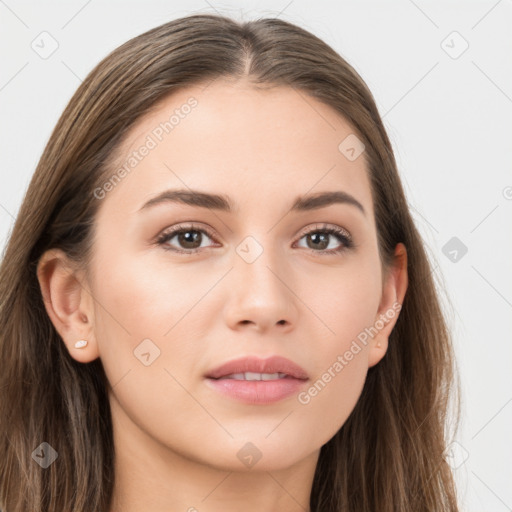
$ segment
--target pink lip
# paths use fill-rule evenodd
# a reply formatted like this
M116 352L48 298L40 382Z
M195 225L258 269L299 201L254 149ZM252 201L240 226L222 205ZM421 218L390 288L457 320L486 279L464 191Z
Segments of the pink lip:
M211 371L206 377L206 383L217 391L240 401L251 404L267 404L281 400L299 392L308 378L306 371L302 368L288 359L278 356L274 356L266 359L260 359L256 357L247 357L231 361ZM244 372L267 373L284 373L288 375L284 378L265 381L249 381L230 379L221 379L220 377Z
M308 375L304 369L290 360L280 356L273 356L265 359L261 359L256 357L245 357L230 361L216 368L208 373L205 377L216 379L228 375L239 373L251 372L260 373L285 373L290 377L302 380L308 379Z

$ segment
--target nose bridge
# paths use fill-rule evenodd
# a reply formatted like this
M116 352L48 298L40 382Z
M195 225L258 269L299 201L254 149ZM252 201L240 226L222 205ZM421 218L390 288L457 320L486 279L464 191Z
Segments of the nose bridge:
M270 242L272 235L248 235L236 246L233 265L233 278L235 282L231 295L228 310L228 320L233 325L250 322L257 324L260 328L273 326L277 324L284 325L294 324L296 319L296 306L293 293L289 289L290 272L285 271L286 265L279 247Z
M271 235L250 235L246 236L238 245L236 249L235 269L240 278L245 285L245 291L253 290L253 292L272 294L276 293L283 294L285 287L275 274L279 274L280 270L283 266L282 256L280 253L280 249L275 243L271 242Z

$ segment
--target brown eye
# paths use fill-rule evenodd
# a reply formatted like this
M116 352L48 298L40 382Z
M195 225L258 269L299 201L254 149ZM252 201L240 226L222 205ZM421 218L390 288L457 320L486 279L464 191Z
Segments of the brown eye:
M328 248L330 235L323 233L315 232L310 234L306 235L306 237L308 244L308 248L324 250Z
M179 226L169 231L165 232L158 238L157 243L167 250L191 254L198 252L201 248L206 247L203 243L208 238L212 239L212 236L204 229L195 228L194 226Z
M175 235L179 244L181 248L189 249L193 249L201 247L202 234L200 231L194 230L189 230L187 231L182 231Z
M343 229L335 227L324 227L311 230L303 235L300 240L306 238L306 248L310 249L311 251L329 254L339 253L354 246L353 242L348 232ZM336 239L338 243L336 247Z

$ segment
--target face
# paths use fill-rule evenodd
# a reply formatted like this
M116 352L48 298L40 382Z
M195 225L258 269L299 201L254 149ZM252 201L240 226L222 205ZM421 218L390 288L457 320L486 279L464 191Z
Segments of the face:
M112 387L110 397L115 425L132 430L162 449L210 466L240 470L247 454L259 458L256 468L267 470L287 467L316 452L340 429L358 401L369 368L385 354L385 344L379 349L369 331L389 308L378 249L371 192L364 155L338 149L341 143L355 132L333 109L304 94L285 87L257 91L246 84L219 79L208 86L193 86L172 95L134 126L120 150L120 164L96 196L101 203L96 220L92 278L87 285L94 300L90 316L94 331L94 344ZM285 357L303 370L303 380L266 375L273 384L207 378L219 365L241 358L267 359L273 356ZM179 200L161 196L165 191L213 193L223 199ZM307 198L340 191L337 202L307 202ZM270 366L267 373L286 373L281 366Z

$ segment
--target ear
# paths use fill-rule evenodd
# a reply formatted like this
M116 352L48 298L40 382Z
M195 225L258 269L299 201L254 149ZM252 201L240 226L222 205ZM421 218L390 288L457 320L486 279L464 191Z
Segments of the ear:
M81 272L77 270L63 251L58 249L52 249L45 252L40 258L37 268L37 276L40 286L46 310L50 319L66 346L71 356L76 360L84 363L89 362L100 356L94 334L94 303L91 295L85 288L85 282ZM75 343L80 340L89 341L85 348L75 348Z
M397 321L406 291L408 284L407 261L407 253L404 243L399 243L395 248L394 257L393 261L384 279L382 296L378 311L375 320L372 333L375 333L370 345L369 360L369 367L373 366L379 362L384 356L387 350L389 337Z

